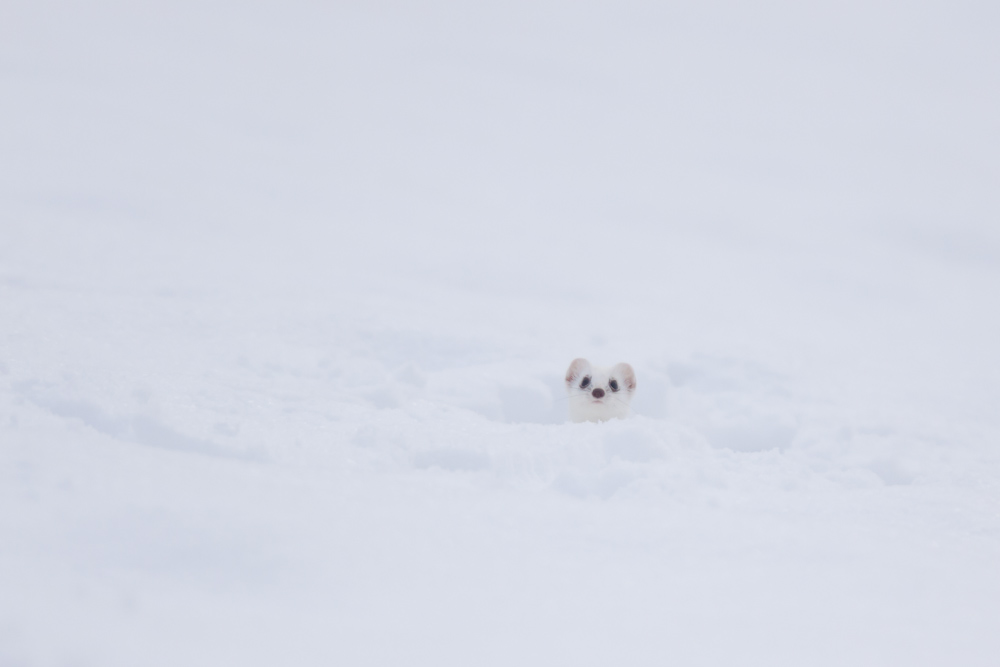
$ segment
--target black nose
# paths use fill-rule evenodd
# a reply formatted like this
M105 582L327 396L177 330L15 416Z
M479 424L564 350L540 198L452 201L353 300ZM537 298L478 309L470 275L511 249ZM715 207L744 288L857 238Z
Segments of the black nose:
M592 396L596 398L601 398L605 395L605 391L603 389L599 388L595 388L592 392Z

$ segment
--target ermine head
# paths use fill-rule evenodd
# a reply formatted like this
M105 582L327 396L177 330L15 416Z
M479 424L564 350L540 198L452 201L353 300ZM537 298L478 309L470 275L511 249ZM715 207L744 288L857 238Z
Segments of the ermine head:
M609 368L591 365L586 359L578 358L571 363L566 373L566 385L568 394L570 419L575 422L592 421L605 421L612 418L624 418L630 415L629 404L635 392L636 380L634 371L628 363L619 363Z

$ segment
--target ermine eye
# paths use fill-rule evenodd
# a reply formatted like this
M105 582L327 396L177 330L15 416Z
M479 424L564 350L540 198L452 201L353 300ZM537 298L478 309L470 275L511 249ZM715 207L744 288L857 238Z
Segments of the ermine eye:
M616 380L612 379L609 383L609 386L612 391L615 392L619 391L619 386Z
M584 389L588 387L589 386L591 382L591 378L589 376L585 377L584 377L580 385L580 387Z

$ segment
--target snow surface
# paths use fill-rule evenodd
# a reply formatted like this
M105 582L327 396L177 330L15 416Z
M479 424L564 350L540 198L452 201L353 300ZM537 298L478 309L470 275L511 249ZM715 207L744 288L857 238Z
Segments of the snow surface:
M979 2L568 3L66 2L4 0L0 23L0 665L995 665L1000 649L1000 56L998 4ZM631 362L639 379L633 420L568 425L560 376L576 355L600 363Z

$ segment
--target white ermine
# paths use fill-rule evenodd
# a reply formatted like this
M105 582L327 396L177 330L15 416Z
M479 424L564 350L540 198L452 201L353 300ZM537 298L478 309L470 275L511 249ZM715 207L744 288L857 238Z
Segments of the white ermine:
M570 419L574 422L590 421L595 422L604 421L614 418L627 418L630 414L630 402L636 390L636 380L633 368L628 363L619 363L610 368L593 366L586 359L576 358L570 365L566 373L566 384Z

